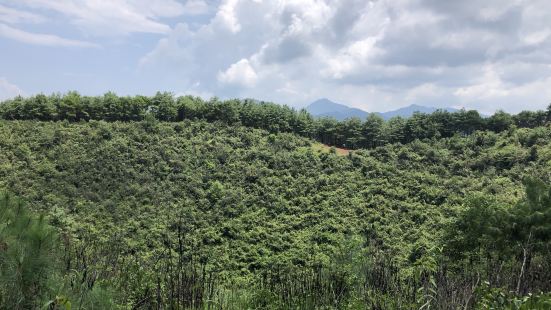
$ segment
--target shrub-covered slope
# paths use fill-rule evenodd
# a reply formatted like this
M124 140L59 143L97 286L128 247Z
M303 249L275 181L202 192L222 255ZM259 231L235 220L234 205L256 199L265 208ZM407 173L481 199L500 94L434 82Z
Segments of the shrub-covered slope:
M420 267L429 268L450 227L465 208L466 198L474 195L492 197L498 205L510 207L524 196L522 181L527 175L547 180L551 177L551 129L544 127L529 129L511 129L502 133L478 132L470 136L417 141L405 145L391 144L371 150L357 150L344 157L318 152L311 140L287 133L271 134L263 130L202 121L162 122L150 120L139 122L78 122L0 121L0 187L23 197L33 209L45 212L56 226L79 248L88 251L89 264L95 264L100 272L115 261L113 269L99 276L125 287L119 302L133 307L147 296L170 294L169 280L162 282L158 276L169 274L162 260L177 256L179 261L192 262L217 275L221 282L234 284L249 280L267 272L301 268L332 268L342 254L352 253L353 249L382 251L401 277L415 276ZM97 258L106 250L113 258ZM145 262L138 271L132 262Z

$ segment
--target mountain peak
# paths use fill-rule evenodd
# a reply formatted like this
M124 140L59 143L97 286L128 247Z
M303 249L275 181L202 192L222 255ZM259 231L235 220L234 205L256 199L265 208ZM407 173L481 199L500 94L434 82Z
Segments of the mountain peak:
M327 103L336 103L327 98L321 98L319 99L318 99L311 103L312 104Z
M360 109L350 107L346 105L334 102L326 98L320 98L306 107L306 110L315 117L332 117L338 120L342 120L355 117L364 120L370 113ZM406 118L411 117L416 112L429 114L433 113L440 108L428 107L415 104L410 105L393 111L375 113L387 120L393 117L397 117L398 116ZM459 110L452 108L443 108L444 111L455 112Z
M322 98L313 102L308 106L309 108L328 109L331 111L336 108L341 109L350 109L350 107L346 106L346 105L338 103L326 98Z
M365 119L369 113L360 109L350 107L346 105L334 102L326 98L322 98L313 102L305 108L307 111L314 116L319 117L332 117L338 120L343 120L347 118L358 117L356 118Z

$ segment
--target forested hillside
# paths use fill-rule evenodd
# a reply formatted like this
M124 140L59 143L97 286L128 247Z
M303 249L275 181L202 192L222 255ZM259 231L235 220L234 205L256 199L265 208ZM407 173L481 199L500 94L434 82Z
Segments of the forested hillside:
M386 122L378 114L371 114L365 120L353 118L340 122L332 118L315 119L305 110L296 111L286 106L252 100L228 100L222 101L216 98L206 101L198 97L187 96L175 97L170 93L158 93L152 97L140 96L120 97L113 93L107 93L103 96L95 97L82 96L76 92L46 96L42 94L27 98L18 97L0 104L0 118L8 120L28 120L51 121L65 120L72 122L95 120L114 121L140 121L150 118L168 122L181 121L185 119L195 120L220 121L228 125L240 125L267 130L272 133L290 132L331 145L350 148L371 148L396 143L406 144L419 139L444 138L460 135L468 135L477 131L503 132L512 126L519 128L532 128L543 126L551 121L551 107L546 111L525 111L514 116L500 110L489 118L484 118L475 110L462 110L453 114L442 109L431 114L416 113L410 118L395 117Z
M417 114L408 119L395 118L387 122L373 115L366 120L314 120L309 114L273 104L248 101L210 101L161 93L154 97L118 97L113 94L87 98L71 92L62 96L39 96L10 100L0 105L0 189L25 201L3 198L0 235L0 305L8 309L65 307L69 303L76 309L191 309L459 309L548 309L551 305L551 156L551 131L548 111L510 115L502 111L487 119L472 111ZM319 142L354 149L346 156L321 152L314 146ZM16 259L20 257L49 257L40 264ZM21 239L22 232L33 222L37 232ZM43 247L42 232L46 232L51 244ZM14 224L26 209L25 221ZM20 295L11 299L15 284Z

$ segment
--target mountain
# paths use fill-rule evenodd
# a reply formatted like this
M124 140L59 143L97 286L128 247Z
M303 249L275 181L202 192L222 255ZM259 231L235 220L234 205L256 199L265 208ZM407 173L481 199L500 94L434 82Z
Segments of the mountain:
M365 119L370 113L356 108L352 108L342 104L336 103L327 99L319 99L306 107L306 110L311 114L316 117L332 117L338 120L343 120L349 118L356 117L361 119Z
M307 106L306 109L309 113L316 117L332 117L338 120L343 120L349 118L356 117L362 119L364 119L371 113L357 108L352 108L342 104L334 102L328 99L319 99ZM429 114L438 110L438 108L421 106L419 105L411 105L406 107L391 111L385 112L374 112L386 120L398 116L406 118L411 117L416 112L426 113ZM456 112L459 110L452 108L444 108L443 110L450 112Z
M406 118L411 117L415 112L419 112L428 114L432 114L438 110L444 110L450 112L457 112L460 110L453 108L443 108L427 107L413 104L409 106L395 110L381 113L377 113L386 120L390 119L390 118L399 116Z

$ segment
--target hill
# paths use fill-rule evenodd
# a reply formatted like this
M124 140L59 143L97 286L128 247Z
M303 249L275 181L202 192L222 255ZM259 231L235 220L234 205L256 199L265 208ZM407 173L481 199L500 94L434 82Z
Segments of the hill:
M133 305L148 296L142 287L157 287L157 268L183 260L188 271L198 270L197 281L208 281L200 275L204 268L219 280L223 277L255 282L256 276L282 273L281 269L293 270L297 284L311 281L307 274L319 266L329 268L341 251L348 251L366 242L373 245L361 251L384 251L403 276L415 271L415 263L433 254L428 250L443 241L450 220L460 214L467 194L491 195L505 206L522 197L519 175L550 176L546 167L551 149L549 130L526 130L511 134L484 134L462 139L443 140L432 144L419 142L403 146L390 146L370 152L360 151L345 157L315 152L308 140L291 134L275 134L217 123L186 121L179 123L58 123L23 121L1 121L0 126L1 155L0 186L26 198L34 210L46 211L54 225L73 238L76 249L87 249L85 259L93 261L95 270L109 270L114 263L119 271L141 267L139 282L131 282L125 277L103 275L115 287L126 287L120 302ZM171 276L160 283L163 303L170 300ZM338 293L319 292L317 303L335 299ZM169 260L163 253L167 247L173 249L175 261ZM211 282L221 295L224 281ZM397 304L385 307L404 306L405 299L396 299ZM536 160L530 154L533 146L540 155ZM533 136L546 137L542 140L533 140Z
M39 223L51 225L59 236L59 246L48 245L49 252L39 256L42 260L20 260L25 249L33 259L33 249L45 239L12 219L22 205L16 203L6 217L5 198L0 199L0 226L9 228L0 230L0 271L12 275L11 270L26 270L17 274L35 275L40 281L21 279L16 301L41 296L40 307L50 302L60 306L67 296L76 305L83 296L112 301L121 309L177 308L190 309L220 308L225 309L418 309L429 303L432 308L501 308L521 303L536 309L548 299L542 292L551 292L550 237L551 207L550 188L545 182L551 179L551 127L546 125L546 111L513 116L503 113L486 120L470 112L414 116L400 124L373 119L364 121L327 122L314 120L307 114L272 104L234 101L208 102L186 97L74 97L53 97L21 98L0 107L0 123L0 188L23 198ZM0 304L5 305L15 282L0 279ZM333 149L317 141L334 139L334 144L356 142L354 149ZM47 261L53 261L48 270L58 268L55 279L37 271ZM17 248L22 231L27 231L24 249ZM518 123L532 128L517 128Z
M332 117L338 120L343 120L355 117L363 120L371 113L357 108L352 108L345 105L333 102L328 99L319 99L306 107L306 110L314 116L319 117ZM416 112L430 114L440 110L451 112L451 113L460 111L458 109L450 108L438 109L438 108L415 105L411 105L406 107L391 111L385 112L373 112L386 120L388 120L397 116L405 118L409 118Z

